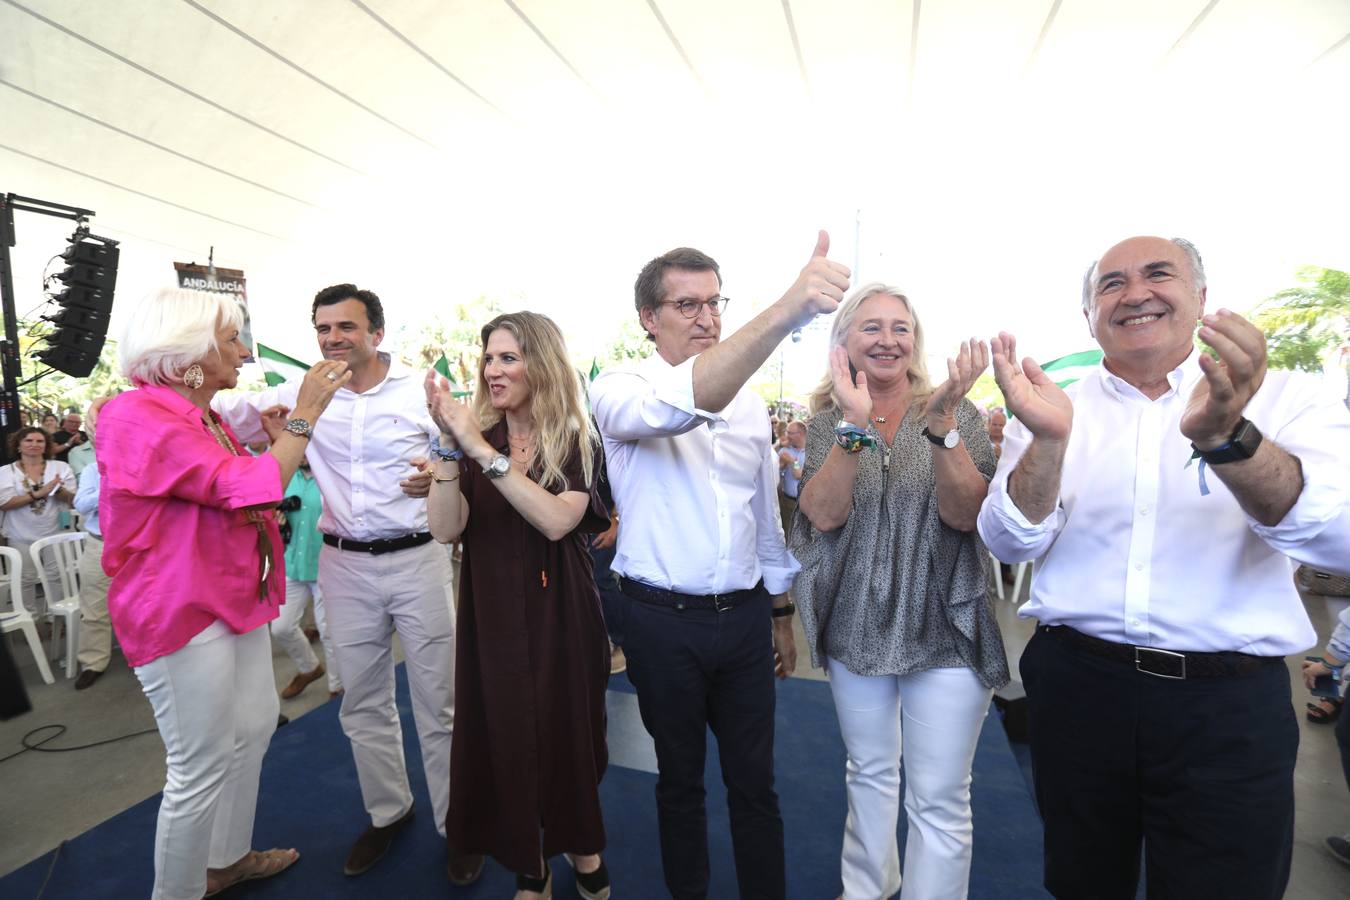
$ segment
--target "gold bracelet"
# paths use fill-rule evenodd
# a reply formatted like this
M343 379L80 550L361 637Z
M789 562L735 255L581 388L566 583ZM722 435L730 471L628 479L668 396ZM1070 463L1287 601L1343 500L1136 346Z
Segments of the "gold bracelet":
M446 483L458 480L460 476L458 472L452 477L442 477L433 471L432 474L432 481L436 483Z

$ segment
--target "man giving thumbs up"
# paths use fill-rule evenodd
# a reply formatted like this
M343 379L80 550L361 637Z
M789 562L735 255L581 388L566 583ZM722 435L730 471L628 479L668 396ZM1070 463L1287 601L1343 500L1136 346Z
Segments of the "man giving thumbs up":
M788 677L796 663L787 593L800 566L785 548L776 497L777 472L765 406L744 384L792 330L837 307L849 285L849 269L828 259L829 238L822 230L809 260L784 296L722 343L721 322L726 305L717 262L696 249L678 248L650 261L635 282L636 310L658 352L632 369L605 370L590 386L593 411L604 441L610 481L623 521L613 565L628 603L624 646L643 721L654 740L659 770L656 792L665 882L676 900L707 897L709 873L703 779L707 727L716 735L726 784L740 896L777 899L785 895L783 828L773 784L774 676Z

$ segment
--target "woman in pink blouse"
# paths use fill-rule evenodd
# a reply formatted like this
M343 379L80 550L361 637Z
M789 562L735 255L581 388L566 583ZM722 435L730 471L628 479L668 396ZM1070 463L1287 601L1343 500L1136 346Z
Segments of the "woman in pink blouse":
M252 831L261 765L278 713L267 623L276 617L284 595L282 547L273 511L305 452L309 431L339 387L349 379L344 362L321 361L306 374L294 411L271 410L274 426L286 421L270 452L254 458L208 408L217 390L234 387L248 349L239 339L243 312L229 295L169 289L145 300L132 314L120 345L123 372L137 387L105 404L99 421L100 520L105 540L103 566L112 579L107 603L116 635L152 706L167 753L167 780L156 825L154 898L198 900L245 880L275 875L299 859L295 850L251 850Z

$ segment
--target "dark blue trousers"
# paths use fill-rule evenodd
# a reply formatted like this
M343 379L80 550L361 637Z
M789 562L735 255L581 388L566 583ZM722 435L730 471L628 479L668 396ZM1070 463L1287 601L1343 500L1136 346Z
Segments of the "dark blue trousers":
M592 546L590 550L593 566L593 575L601 599L603 616L605 620L610 642L616 646L622 646L624 642L624 619L628 601L619 590L617 578L610 569L616 554L616 547L598 548Z
M1294 818L1293 777L1299 734L1292 706L1289 672L1281 659L1248 674L1172 681L1136 671L1132 665L1098 656L1038 629L1022 656L1020 669L1027 693L1035 791L1045 830L1045 887L1059 900L1131 900L1136 896L1142 846L1148 900L1212 897L1228 900L1276 900L1283 896L1290 872Z
M708 896L709 870L704 778L707 728L717 739L723 779L727 789L731 834L740 896L745 900L780 900L786 895L783 826L773 782L773 751L775 694L769 594L761 589L759 595L728 611L676 609L630 599L627 605L624 647L628 662L627 675L637 690L642 721L654 740L659 770L656 792L662 858L666 884L675 900L702 900Z

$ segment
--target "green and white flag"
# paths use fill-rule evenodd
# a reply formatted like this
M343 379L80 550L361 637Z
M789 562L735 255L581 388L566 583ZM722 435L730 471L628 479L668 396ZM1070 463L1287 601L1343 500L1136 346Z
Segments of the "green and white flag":
M1095 349L1067 355L1043 364L1042 369L1059 387L1063 388L1083 378L1091 371L1099 366L1103 357L1103 350Z
M451 385L455 385L457 383L452 373L449 361L443 352L433 365L434 370L442 376L446 378Z
M268 387L279 385L287 381L300 379L310 367L305 364L258 342L257 346L257 358L264 371L264 376Z

